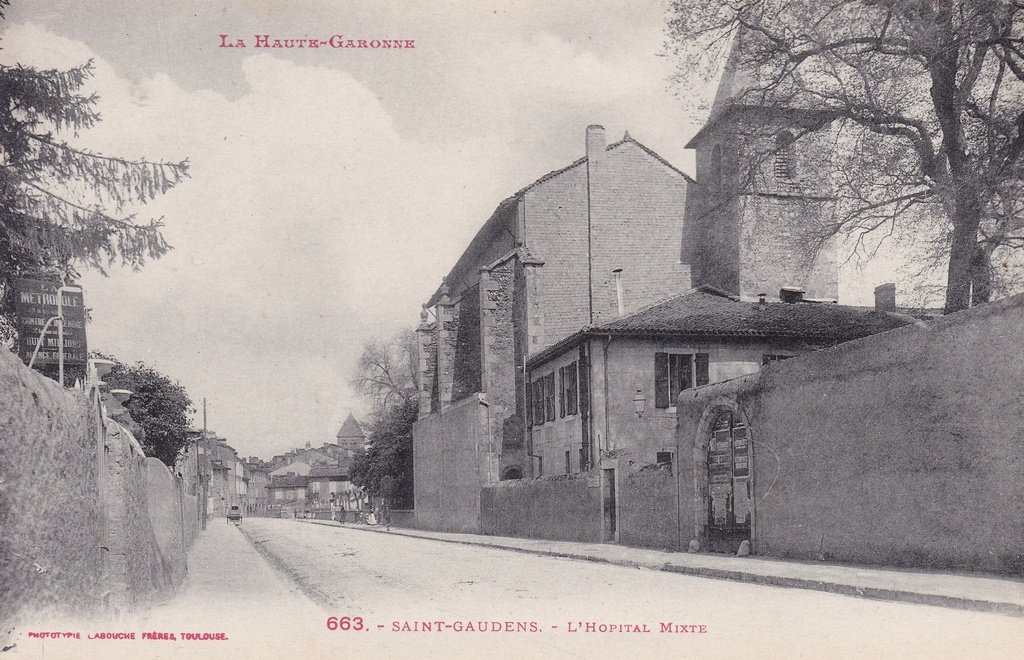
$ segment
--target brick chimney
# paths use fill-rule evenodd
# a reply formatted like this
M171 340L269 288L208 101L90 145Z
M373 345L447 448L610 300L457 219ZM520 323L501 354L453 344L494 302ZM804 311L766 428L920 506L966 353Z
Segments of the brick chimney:
M586 131L586 153L589 169L593 170L600 167L604 159L606 148L606 139L604 126L599 125L589 125Z
M802 302L805 291L799 287L785 286L780 289L779 297L782 302L787 303L797 303Z
M875 306L875 311L896 312L896 287L895 283L884 283L874 288Z

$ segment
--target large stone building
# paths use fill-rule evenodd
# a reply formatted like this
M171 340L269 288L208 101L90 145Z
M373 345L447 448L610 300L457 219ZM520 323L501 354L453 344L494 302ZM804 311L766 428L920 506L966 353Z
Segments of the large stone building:
M426 305L418 332L420 352L421 419L414 430L417 517L438 516L431 524L453 529L474 528L476 521L474 498L481 482L533 475L536 467L523 422L526 409L525 362L529 357L587 325L611 321L624 310L634 310L690 288L690 268L679 260L688 177L628 134L609 146L602 126L590 126L586 133L586 157L544 176L500 203ZM439 457L452 433L469 434L465 441L479 447L459 470L447 470L431 456ZM441 472L461 481L443 484Z

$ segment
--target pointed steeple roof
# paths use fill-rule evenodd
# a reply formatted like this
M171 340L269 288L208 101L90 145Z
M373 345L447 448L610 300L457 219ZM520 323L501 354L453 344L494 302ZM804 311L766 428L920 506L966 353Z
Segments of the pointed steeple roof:
M366 435L361 426L351 413L350 413L335 436L339 441L357 439L364 442Z
M780 67L778 60L770 57L765 50L766 41L763 36L747 28L741 28L736 31L732 39L713 103L706 123L688 143L686 148L694 148L713 126L736 110L767 110L819 115L825 111L820 102L802 91L797 72Z

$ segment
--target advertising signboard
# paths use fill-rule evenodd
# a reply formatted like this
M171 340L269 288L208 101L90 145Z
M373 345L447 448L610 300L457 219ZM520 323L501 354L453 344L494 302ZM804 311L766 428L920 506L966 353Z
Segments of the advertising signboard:
M32 279L17 280L15 305L17 320L19 355L27 365L38 343L42 342L35 359L35 365L56 365L59 361L59 344L57 322L51 323L42 337L43 329L49 319L58 315L58 284ZM86 364L88 353L86 339L84 297L82 291L66 291L61 294L64 320L64 366L77 366Z

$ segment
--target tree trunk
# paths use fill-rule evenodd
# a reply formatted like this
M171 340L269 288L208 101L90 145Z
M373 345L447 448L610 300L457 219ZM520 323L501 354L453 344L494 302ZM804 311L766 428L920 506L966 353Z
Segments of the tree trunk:
M980 204L975 191L969 189L965 186L961 186L953 209L952 219L954 227L950 251L944 312L947 314L969 308L971 303L971 289L973 266L978 249L977 238L981 214Z
M990 302L992 293L993 272L991 262L992 255L990 250L979 245L976 249L971 271L971 305L974 306Z

